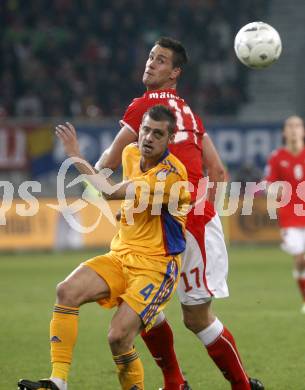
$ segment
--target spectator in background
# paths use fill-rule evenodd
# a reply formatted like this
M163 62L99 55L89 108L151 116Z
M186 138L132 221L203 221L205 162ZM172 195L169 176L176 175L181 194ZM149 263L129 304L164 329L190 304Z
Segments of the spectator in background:
M257 0L244 2L236 1L233 14L231 1L225 0L186 1L176 0L144 2L137 0L119 0L110 4L105 0L89 0L78 2L67 0L24 2L3 0L0 11L3 22L0 27L3 38L0 48L0 85L4 95L1 102L10 116L25 111L24 107L31 106L31 113L46 116L88 116L88 107L95 106L98 110L100 117L104 111L109 116L117 116L124 110L131 97L142 93L137 82L144 54L159 35L175 36L178 40L183 38L193 54L193 61L190 65L191 71L185 74L181 92L188 94L190 103L206 115L235 115L246 97L246 69L238 64L232 55L234 35L241 24L252 17L259 19L265 12L268 1ZM59 97L58 89L66 92ZM46 96L46 91L51 91L51 96ZM126 78L128 78L128 91L126 87Z
M28 88L22 97L17 100L16 105L16 115L20 117L41 117L42 115L42 105L41 101L35 92L30 88Z

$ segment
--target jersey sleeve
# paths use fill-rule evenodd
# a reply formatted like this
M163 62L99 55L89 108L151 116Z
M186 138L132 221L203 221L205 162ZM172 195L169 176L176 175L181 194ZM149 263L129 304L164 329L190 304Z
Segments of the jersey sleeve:
M129 145L128 145L123 149L122 154L122 176L124 181L125 181L129 174L128 173L128 169L127 158L129 151Z
M195 118L197 126L198 132L197 137L198 139L197 144L202 151L202 141L205 134L207 134L205 128L201 119L198 115L195 115Z
M132 173L132 165L135 158L135 154L136 146L135 148L136 143L132 143L124 147L122 154L122 176L124 181L128 180Z
M201 134L202 137L206 132L206 130L201 119L198 115L195 115L195 119L196 121L199 134Z
M280 180L279 172L278 161L276 157L278 155L274 154L269 158L269 159L265 168L264 177L265 180L270 183Z
M136 98L138 99L134 99L125 112L123 117L120 121L120 125L122 126L126 126L130 129L129 130L138 135L140 126L141 124L144 113L148 110L149 106L147 99L141 98Z

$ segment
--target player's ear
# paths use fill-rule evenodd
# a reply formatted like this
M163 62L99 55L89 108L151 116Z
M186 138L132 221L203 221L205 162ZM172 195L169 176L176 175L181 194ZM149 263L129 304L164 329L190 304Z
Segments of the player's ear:
M174 135L175 137L174 133L170 133L172 134L169 134L169 143L173 143L174 141Z
M173 80L177 79L180 75L182 71L183 70L179 67L175 67L175 69L174 67L171 73L170 79Z

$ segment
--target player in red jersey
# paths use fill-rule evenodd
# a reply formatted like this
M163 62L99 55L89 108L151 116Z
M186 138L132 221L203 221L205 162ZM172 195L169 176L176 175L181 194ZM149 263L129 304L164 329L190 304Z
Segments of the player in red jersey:
M194 208L188 215L186 228L187 248L183 256L182 276L178 288L185 325L195 334L206 348L208 353L225 377L231 384L232 389L237 390L264 389L263 385L255 379L249 379L242 365L233 336L214 314L211 307L213 298L228 297L228 291L226 281L228 266L227 253L220 221L212 203L207 201L201 215L196 215ZM215 183L224 181L224 168L210 138L206 133L199 117L195 115L185 101L176 92L177 81L187 60L186 52L181 43L170 38L162 38L156 42L149 55L143 77L143 82L147 90L142 97L134 99L127 109L120 123L122 127L110 147L105 151L96 165L97 170L106 167L115 169L121 164L121 152L126 144L137 140L142 116L150 106L161 104L171 107L176 114L177 126L174 143L170 145L171 152L183 162L187 170L190 182L194 185L193 200L195 199L198 185L203 176L203 165L207 169L210 181ZM164 316L160 315L154 327L147 333L143 332L142 337L163 373L165 390L176 390L189 389L180 370L174 351L172 331ZM213 198L213 190L208 195Z
M305 209L305 193L304 189L305 171L305 148L304 139L305 135L304 122L299 116L292 116L285 120L283 131L284 146L273 152L268 162L266 170L266 179L269 184L278 181L283 181L287 182L288 186L282 196L290 196L291 189L291 197L289 202L278 210L278 221L281 229L282 243L281 247L286 252L293 256L294 262L293 274L298 284L303 300L303 304L301 312L305 314L305 214L303 210Z

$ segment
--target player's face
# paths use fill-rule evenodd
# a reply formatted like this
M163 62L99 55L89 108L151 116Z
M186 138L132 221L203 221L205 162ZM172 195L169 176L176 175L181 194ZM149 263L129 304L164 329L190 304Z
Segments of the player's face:
M161 156L163 155L167 148L169 142L171 138L168 131L168 121L156 121L150 118L147 114L141 124L138 143L141 154L144 159L149 160L158 161Z
M177 78L181 72L181 69L173 66L173 54L172 50L155 45L152 49L147 60L145 70L143 76L143 82L148 90L153 90L165 88L170 88L175 86Z
M304 127L304 123L303 121L300 117L294 116L288 118L285 122L284 127L283 134L285 138L286 142L297 142L304 139L305 134Z

